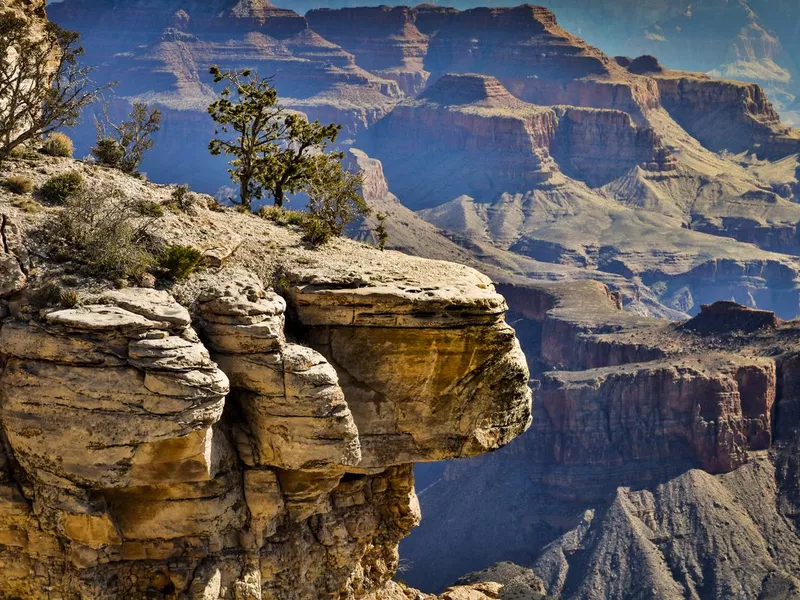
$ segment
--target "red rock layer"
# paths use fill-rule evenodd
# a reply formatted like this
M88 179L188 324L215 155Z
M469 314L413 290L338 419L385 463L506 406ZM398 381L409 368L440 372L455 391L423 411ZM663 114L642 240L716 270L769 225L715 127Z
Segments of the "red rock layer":
M407 95L415 95L423 90L430 74L424 69L424 60L428 50L428 37L420 32L414 22L414 11L407 7L392 7L383 6L375 8L342 9L338 11L324 10L309 11L307 18L312 29L353 54L361 67L377 75L396 81Z
M670 73L656 78L661 103L670 113L672 117L705 146L715 151L724 150L739 152L753 149L763 156L771 158L797 152L800 147L800 134L782 125L778 114L759 85L712 79L694 74Z

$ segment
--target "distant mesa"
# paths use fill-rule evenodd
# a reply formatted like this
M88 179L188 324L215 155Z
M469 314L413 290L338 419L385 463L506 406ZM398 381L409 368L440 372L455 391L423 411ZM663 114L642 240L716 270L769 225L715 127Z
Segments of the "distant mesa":
M519 103L495 77L472 73L463 74L457 73L447 73L421 95L419 99L444 105L491 104L507 104L511 105Z
M773 312L750 308L731 301L721 301L708 305L702 305L700 314L682 325L684 329L691 330L701 334L740 332L750 333L763 329L773 329L779 325L779 321Z
M666 70L664 68L660 63L657 58L651 55L643 55L633 60L627 67L630 72L642 75L647 74L662 73Z

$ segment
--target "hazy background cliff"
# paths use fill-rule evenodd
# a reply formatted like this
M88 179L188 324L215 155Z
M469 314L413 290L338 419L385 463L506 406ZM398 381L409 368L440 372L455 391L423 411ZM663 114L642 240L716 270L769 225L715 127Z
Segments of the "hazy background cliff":
M663 62L673 68L714 73L722 76L765 84L788 122L798 122L796 98L800 93L798 58L800 51L800 18L793 3L758 0L705 0L689 3L678 0L660 0L644 2L629 0L542 0L536 3L556 11L563 26L612 55L630 55L651 54L659 56ZM317 8L338 8L384 4L376 1L340 0L300 0L296 2L276 2L276 5L302 12ZM496 0L439 0L434 2L412 2L408 4L431 4L465 9L484 6L496 8L510 3Z

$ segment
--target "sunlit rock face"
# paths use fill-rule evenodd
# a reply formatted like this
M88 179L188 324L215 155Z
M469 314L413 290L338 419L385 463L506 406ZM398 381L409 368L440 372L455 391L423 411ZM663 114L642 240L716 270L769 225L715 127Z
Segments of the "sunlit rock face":
M239 271L193 287L191 312L166 291L138 288L103 291L79 306L31 310L32 293L12 268L4 274L4 309L11 312L0 327L2 455L0 463L0 567L4 593L20 598L59 596L310 600L403 597L408 591L390 583L398 564L397 544L420 520L411 463L473 456L505 445L530 425L531 401L527 366L513 331L503 320L507 307L488 279L465 267L396 255L394 283L364 285L368 267L336 254L352 268L348 275L336 267L285 264L284 297L266 289L254 274ZM24 256L12 242L8 257L22 270Z

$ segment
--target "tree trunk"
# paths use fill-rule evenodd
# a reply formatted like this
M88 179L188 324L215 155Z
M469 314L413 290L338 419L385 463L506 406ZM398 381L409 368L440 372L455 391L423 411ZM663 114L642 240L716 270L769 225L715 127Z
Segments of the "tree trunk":
M284 195L282 185L278 184L275 189L274 196L275 200L274 205L279 208L283 208Z
M241 204L249 210L251 209L251 199L249 193L249 184L250 178L241 177L240 182L240 196Z

